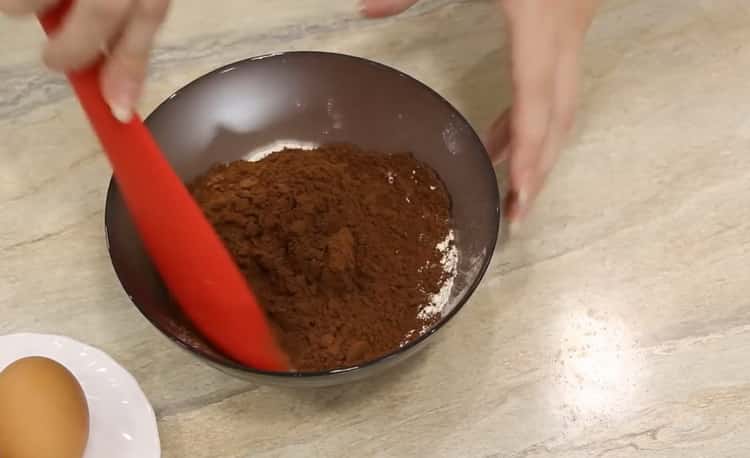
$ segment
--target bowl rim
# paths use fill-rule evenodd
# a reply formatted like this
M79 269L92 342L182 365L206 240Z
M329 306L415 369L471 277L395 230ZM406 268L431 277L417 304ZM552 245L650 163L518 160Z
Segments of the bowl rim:
M130 300L144 317L162 334L180 347L210 364L258 376L287 379L329 377L358 371L390 361L424 343L455 317L468 301L481 283L489 267L500 236L502 213L500 206L500 190L493 194L495 200L496 215L492 239L490 244L492 248L484 258L476 276L452 310L426 332L412 341L388 353L359 365L323 371L307 372L282 372L262 370L243 365L225 356L221 359L198 351L186 341L169 332L145 312L144 308L135 297L131 295L112 256L109 227L111 223L111 203L117 185L113 175L109 183L105 200L104 224L106 245L111 264L121 286ZM448 107L451 112L463 123L467 126L480 148L486 161L487 168L496 180L496 172L485 146L475 129L462 113L438 92L416 78L388 65L366 58L342 53L323 51L285 51L263 54L243 59L224 65L199 76L175 91L156 106L143 121L148 128L150 118L182 91L208 78L234 67L272 59L280 59L298 55L317 56L352 60L359 64L371 65L396 74L413 82Z

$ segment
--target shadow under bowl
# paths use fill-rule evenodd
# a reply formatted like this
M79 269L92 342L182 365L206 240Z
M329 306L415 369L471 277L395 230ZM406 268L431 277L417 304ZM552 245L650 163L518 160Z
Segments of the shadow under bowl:
M364 149L388 153L408 151L439 173L451 196L455 241L459 255L458 273L441 321L419 338L396 351L359 366L318 373L275 373L258 370L238 364L213 348L195 328L172 300L144 248L115 181L111 181L106 202L105 221L109 251L114 268L124 289L141 313L160 331L174 342L202 360L227 373L259 383L290 386L327 386L353 381L372 376L403 361L425 347L435 333L458 313L478 285L488 266L497 241L501 214L495 173L482 142L465 118L441 96L418 81L394 69L364 59L338 54L315 52L291 52L252 58L222 67L192 82L168 98L146 120L146 124L179 176L186 182L203 173L214 163L232 161L289 146L317 146L322 144L351 143Z

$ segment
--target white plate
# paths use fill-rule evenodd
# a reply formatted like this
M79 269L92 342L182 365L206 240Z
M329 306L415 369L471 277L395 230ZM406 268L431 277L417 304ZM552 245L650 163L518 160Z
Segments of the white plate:
M90 415L90 435L84 458L160 458L161 451L156 419L151 405L135 379L109 356L99 350L66 337L40 334L14 334L0 337L0 372L17 359L32 356L43 356L54 360L65 366L79 380L87 399Z

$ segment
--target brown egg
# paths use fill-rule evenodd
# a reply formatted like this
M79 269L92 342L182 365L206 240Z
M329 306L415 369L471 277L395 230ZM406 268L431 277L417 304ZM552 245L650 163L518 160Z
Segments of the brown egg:
M54 361L43 357L31 357L16 361L0 373L0 458L82 458L88 438L89 420L88 406L83 391L75 378L65 367Z

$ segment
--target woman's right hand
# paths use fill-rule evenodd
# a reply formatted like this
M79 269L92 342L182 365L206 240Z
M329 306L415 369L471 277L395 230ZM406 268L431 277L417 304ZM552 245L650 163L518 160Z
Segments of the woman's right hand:
M105 60L101 75L102 92L116 118L125 123L131 118L145 79L150 53L156 35L167 14L170 0L76 0L60 30L52 36L46 45L43 54L44 61L51 69L62 72L75 71L93 63L104 53ZM39 14L55 6L61 0L0 0L0 12L13 16Z

